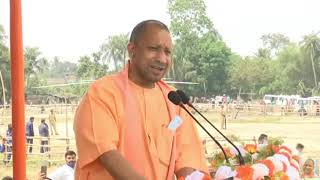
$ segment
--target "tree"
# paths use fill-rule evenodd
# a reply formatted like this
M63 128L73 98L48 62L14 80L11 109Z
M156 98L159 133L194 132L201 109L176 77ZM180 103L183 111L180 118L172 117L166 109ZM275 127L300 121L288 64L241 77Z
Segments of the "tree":
M9 49L7 46L7 40L8 38L2 25L0 25L0 69L3 79L4 89L1 87L2 94L4 93L6 97L4 98L8 99L10 97L11 89L11 85L10 87L11 81L10 83L11 76L10 72L9 53ZM3 102L3 95L0 96L2 100L1 103Z
M43 56L42 55L41 51L36 47L26 47L24 52L25 68L26 87L27 89L31 87L29 82L30 82L31 79L35 81L32 82L39 82L40 81L39 76L41 72L42 74L44 70L48 68L48 63L47 59ZM35 85L34 83L32 84Z
M318 36L318 35L320 32L316 33L312 33L303 37L303 42L302 40L301 45L302 49L306 56L306 59L309 59L311 63L312 67L313 74L314 78L314 88L317 89L318 87L317 75L316 70L319 69L319 65L320 49L320 39Z
M93 63L93 75L95 79L97 79L101 77L106 75L107 74L108 66L105 61L103 61L102 57L102 53L100 52L95 52L97 53L92 53Z
M303 79L303 67L300 63L302 58L301 51L300 49L296 44L292 43L280 51L273 64L273 71L275 75L275 78L272 83L268 84L273 93L274 92L280 94L294 94L299 93L297 87L300 81L305 81L305 79Z
M263 41L263 45L266 50L268 50L270 55L272 56L277 55L278 52L283 48L290 44L290 41L288 37L282 34L278 33L272 33L268 34L262 35L261 40Z
M203 0L169 0L168 8L171 19L170 28L175 41L175 45L173 55L173 63L168 76L173 78L174 80L183 81L191 81L200 83L203 88L202 92L199 91L200 87L188 87L189 92L193 94L199 94L203 92L214 93L221 92L225 86L226 70L229 60L230 50L226 46L218 32L214 29L212 21L206 16L206 7Z
M76 74L77 66L77 65L78 64L67 61L61 61L58 56L54 57L52 62L50 63L49 72L49 76L52 78L63 78L67 75L69 75Z
M127 50L128 38L129 34L128 33L126 34L122 34L111 36L109 36L101 46L100 49L100 51L103 61L112 62L113 62L115 71L119 71L120 68L125 66L127 55Z
M265 48L259 48L257 54L256 52L255 56L262 59L271 59L271 53L269 49Z
M77 76L78 78L88 80L88 79L93 80L100 78L105 75L107 74L108 69L108 65L103 62L105 61L102 61L102 56L100 52L96 52L98 53L92 53L92 55L90 56L81 56L77 68L76 73L77 71Z
M203 0L168 0L168 8L171 19L171 23L170 25L171 31L174 37L180 37L181 39L186 38L191 35L194 35L198 37L209 32L214 34L214 36L220 38L220 36L217 31L213 27L213 23L206 14L206 6Z
M275 79L274 74L272 67L272 61L266 61L263 59L256 57L250 57L242 58L238 56L233 55L231 59L231 64L229 70L229 78L228 82L230 83L231 89L235 94L240 89L245 92L263 93L268 92L273 89L267 86Z
M168 75L174 79L180 81L188 80L190 76L194 76L196 71L193 70L194 65L190 61L191 57L194 56L194 52L193 48L198 44L199 38L201 36L206 32L213 29L211 20L206 16L206 7L203 1L175 0L168 0L168 9L171 19L170 28L173 36L175 40L175 46L174 50L172 67Z
M89 56L81 56L77 67L77 77L79 78L88 79L92 79L94 78L93 73L94 65L92 61L91 61Z

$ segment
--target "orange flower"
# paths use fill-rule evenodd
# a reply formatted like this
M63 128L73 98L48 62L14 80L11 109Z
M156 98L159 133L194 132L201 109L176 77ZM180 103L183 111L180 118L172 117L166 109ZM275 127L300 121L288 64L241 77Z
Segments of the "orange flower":
M209 174L205 173L204 174L204 178L203 176L202 180L212 180L212 178Z
M212 160L211 163L211 167L215 169L217 167L217 163L216 160Z
M279 172L277 173L273 176L269 179L271 180L290 180L290 179L287 174L286 174L283 172Z
M278 152L279 151L279 147L275 145L272 145L271 147L273 152Z
M237 175L235 176L238 178L244 180L252 180L253 178L253 173L254 171L252 167L247 165L243 166L240 166L236 168Z
M232 152L231 151L229 148L224 148L224 150L228 158L232 158L235 157L235 154Z
M290 180L289 176L285 174L283 174L280 178L280 180Z
M275 166L274 165L272 161L270 160L265 159L265 160L258 161L258 163L260 163L266 165L269 170L269 176L271 177L274 173Z
M256 153L257 149L257 146L254 144L246 144L244 148L248 153L252 154Z

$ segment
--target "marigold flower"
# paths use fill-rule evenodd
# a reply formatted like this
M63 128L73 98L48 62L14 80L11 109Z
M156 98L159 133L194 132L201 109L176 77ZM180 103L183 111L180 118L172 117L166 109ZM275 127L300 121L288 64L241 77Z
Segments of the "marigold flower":
M236 168L237 175L235 176L238 178L244 180L252 180L253 176L253 171L254 171L252 167L251 166L247 166L248 165L244 166L240 166Z
M257 152L257 146L254 144L246 144L244 148L248 153L253 154Z

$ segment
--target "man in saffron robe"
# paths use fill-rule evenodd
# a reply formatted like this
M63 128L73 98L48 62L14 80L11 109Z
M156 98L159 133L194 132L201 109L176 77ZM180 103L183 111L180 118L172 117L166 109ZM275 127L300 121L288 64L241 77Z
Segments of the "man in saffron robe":
M188 176L197 170L207 173L207 169L201 141L196 128L191 118L178 107L174 105L167 99L167 94L173 89L161 80L171 65L172 41L170 33L166 25L156 20L148 20L140 23L133 29L127 48L130 59L124 70L117 74L103 77L92 84L80 103L75 116L74 127L79 158L76 165L75 180L117 179L122 180L138 180L142 179L155 180L174 179L174 175L179 178ZM169 128L170 123L175 124Z

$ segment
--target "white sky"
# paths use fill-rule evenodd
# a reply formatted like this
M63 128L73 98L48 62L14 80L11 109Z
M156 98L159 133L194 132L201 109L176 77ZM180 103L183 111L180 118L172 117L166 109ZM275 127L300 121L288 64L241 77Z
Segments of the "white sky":
M81 55L89 54L97 50L99 46L109 35L130 32L134 25L143 20L148 19L157 19L162 21L169 25L170 21L167 11L167 0L22 0L23 5L22 9L23 13L23 30L24 46L38 46L46 57L51 58L58 55L62 60L77 61ZM207 5L207 14L213 22L215 27L219 32L229 47L235 52L241 55L252 55L261 45L260 37L264 34L269 33L282 33L288 36L292 40L296 41L300 40L302 36L310 33L320 31L320 0L314 0L205 0ZM6 31L9 35L9 0L0 0L0 24L4 25Z

